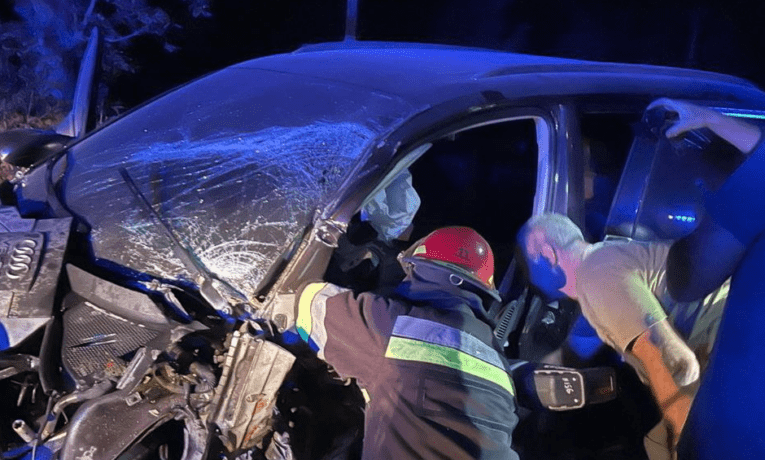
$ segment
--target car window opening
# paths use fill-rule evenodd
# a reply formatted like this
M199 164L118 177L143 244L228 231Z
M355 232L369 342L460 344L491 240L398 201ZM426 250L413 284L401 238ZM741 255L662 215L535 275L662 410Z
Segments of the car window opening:
M604 237L607 217L634 137L632 125L639 121L639 114L584 114L581 118L582 145L584 157L584 192L585 238L591 242L601 241Z
M409 203L419 199L419 206L398 209L399 215L409 213L410 225L397 230L400 234L396 239L382 233L370 220L370 203L377 201L371 196L362 210L354 216L327 270L326 280L360 290L393 288L404 275L396 259L399 252L437 228L452 225L468 226L476 230L488 240L495 254L495 281L498 285L513 256L515 236L519 228L532 212L535 197L539 149L537 139L537 127L534 118L524 118L483 125L448 135L435 141L423 155L391 181L385 190L395 189L398 181L398 193L409 194ZM410 181L412 190L402 185Z

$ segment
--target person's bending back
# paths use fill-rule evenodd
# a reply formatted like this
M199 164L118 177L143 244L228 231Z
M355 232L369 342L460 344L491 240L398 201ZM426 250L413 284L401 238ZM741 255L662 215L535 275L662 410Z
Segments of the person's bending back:
M595 329L602 340L621 354L636 370L643 381L650 387L663 416L663 421L646 437L646 448L652 458L671 458L690 406L692 395L685 387L696 381L700 373L700 365L694 353L671 326L661 302L666 295L666 274L665 263L669 246L658 243L626 242L608 242L592 244L585 241L579 228L568 217L557 214L545 214L531 218L519 232L518 243L523 250L531 283L552 299L566 296L579 302L583 314ZM706 304L705 314L719 314L723 299L712 296ZM713 340L714 331L704 331L709 341Z

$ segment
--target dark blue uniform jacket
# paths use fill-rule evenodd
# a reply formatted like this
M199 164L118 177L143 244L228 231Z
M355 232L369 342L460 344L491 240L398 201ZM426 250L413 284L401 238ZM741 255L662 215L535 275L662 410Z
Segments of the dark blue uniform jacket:
M511 446L513 430L517 423L515 390L508 372L508 363L499 352L490 327L483 317L480 298L476 294L454 287L447 292L424 281L406 281L398 288L396 297L388 298L369 293L357 294L327 283L312 283L303 289L299 298L298 331L302 337L317 348L320 355L344 377L354 377L370 396L366 412L363 459L518 459Z

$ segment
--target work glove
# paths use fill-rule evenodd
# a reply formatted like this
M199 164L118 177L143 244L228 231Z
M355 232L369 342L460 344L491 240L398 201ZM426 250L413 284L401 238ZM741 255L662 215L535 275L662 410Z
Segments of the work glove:
M689 385L697 380L700 375L700 365L695 355L691 350L672 328L666 320L655 324L649 328L650 339L657 347L661 351L662 360L672 376L676 384L681 387Z

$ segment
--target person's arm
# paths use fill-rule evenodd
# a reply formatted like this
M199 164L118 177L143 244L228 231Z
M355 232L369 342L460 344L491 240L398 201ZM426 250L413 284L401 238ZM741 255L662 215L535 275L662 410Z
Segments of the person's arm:
M689 385L697 380L700 375L700 367L695 355L672 327L666 318L652 326L642 334L629 346L627 352L632 354L640 360L649 371L662 371L653 376L648 372L647 376L653 389L655 383L666 388L660 391L671 391L673 395L680 387ZM658 401L663 401L664 395L657 394ZM659 360L654 359L658 353Z
M661 360L652 364L663 369L665 374L670 376L678 386L686 386L699 378L700 366L694 354L669 324L666 313L644 278L634 259L630 256L629 247L642 249L642 245L603 247L587 257L577 272L577 288L582 312L602 339L622 354L636 354L634 346L638 341L649 338L661 355ZM642 361L651 359L646 356L637 356Z
M648 331L637 338L630 348L628 362L636 368L649 387L661 411L662 416L671 427L671 445L675 445L686 421L692 401L692 396L677 383L677 379L671 368L665 365L665 351L667 338L672 341L673 332L665 319L663 323L658 323ZM695 357L691 356L696 363Z
M712 119L707 124L717 128L716 132L727 133L727 140L738 140L734 144L746 154L747 158L733 173L719 189L705 192L705 215L700 219L699 226L689 235L673 244L667 259L667 277L669 291L673 298L682 301L690 301L704 297L719 286L733 273L745 254L746 248L757 238L765 224L765 216L761 211L762 198L765 194L765 183L762 179L765 172L765 145L761 138L759 129L739 120L727 117L710 110L675 101L660 100L655 103L660 103L671 110L681 110L680 119ZM704 115L688 115L688 111L693 114L701 110ZM689 125L683 122L681 129Z
M407 313L408 307L400 303L368 292L357 294L348 289L324 282L313 282L302 287L298 292L297 299L298 307L296 329L301 338L317 352L318 357L329 363L342 377L356 377L362 384L372 381L379 371L396 316Z
M685 102L664 98L655 101L648 106L647 111L660 106L668 110L677 113L678 118L666 132L666 138L675 137L692 130L702 128L707 128L734 146L746 155L750 153L758 143L761 137L761 132L758 127L736 118L724 115L714 110Z

